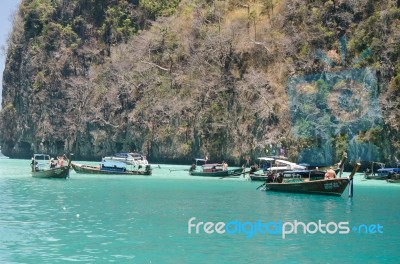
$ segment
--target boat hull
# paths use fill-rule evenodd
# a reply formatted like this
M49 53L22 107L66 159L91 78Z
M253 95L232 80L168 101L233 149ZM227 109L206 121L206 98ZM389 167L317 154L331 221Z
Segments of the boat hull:
M400 173L390 173L390 175L388 177L387 182L392 183L400 183Z
M75 171L76 173L85 174L96 174L117 175L140 175L149 176L152 174L152 170L142 170L144 171L138 170L128 170L124 171L118 170L103 170L98 166L93 166L74 163L71 163L72 167Z
M265 181L267 180L269 176L265 174L249 174L251 181Z
M237 176L241 174L242 173L242 169L235 169L231 170L219 171L209 172L195 171L191 171L188 173L192 176L196 176L213 177L224 177Z
M387 179L387 182L392 183L400 183L400 179Z
M308 181L296 182L270 183L266 183L267 190L274 191L283 192L298 193L313 194L328 195L337 196L341 196L344 191L349 183L349 179L345 178L337 178L333 179L321 180Z
M365 175L364 178L366 179L381 180L386 180L388 179L388 175Z
M32 176L32 177L39 178L65 178L69 177L69 173L70 167L68 166L65 166L61 167L52 169L35 171L31 172Z

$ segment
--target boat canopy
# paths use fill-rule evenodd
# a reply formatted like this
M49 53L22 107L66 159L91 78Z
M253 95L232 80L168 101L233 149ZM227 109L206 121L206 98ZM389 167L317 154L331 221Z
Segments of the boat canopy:
M291 165L296 164L285 160L283 160L277 159L276 161L280 163L286 164L287 165Z
M128 154L134 158L145 158L145 156L143 154L139 153L130 153Z
M395 172L400 173L400 168L381 168L383 169L378 169L377 172L383 172L381 173L386 172Z
M215 163L211 164L205 164L201 166L206 167L212 167L217 166L215 167L219 166L223 166L223 164Z
M196 158L194 159L195 161L195 165L201 165L203 162L204 164L203 165L206 165L207 161L206 159L200 158ZM199 163L200 161L200 164L197 164Z
M139 153L132 153L123 152L119 153L115 153L114 156L114 157L125 158L133 157L134 158L138 158L143 157L143 155Z
M34 154L34 158L35 160L39 159L44 160L50 160L50 156L47 154Z
M129 157L129 153L115 153L114 157L115 155L115 157L128 158Z
M266 158L271 158L275 160L278 159L285 160L289 159L287 157L283 156L278 156L274 155L276 156L266 156Z
M268 157L259 157L258 159L261 161L274 161L275 159Z

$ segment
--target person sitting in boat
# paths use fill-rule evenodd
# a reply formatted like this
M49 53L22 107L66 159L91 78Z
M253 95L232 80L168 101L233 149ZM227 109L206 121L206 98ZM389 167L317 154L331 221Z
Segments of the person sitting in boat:
M196 170L196 165L197 164L193 163L190 168L189 171L191 172Z
M51 158L50 163L50 167L51 169L55 168L57 164L54 159L55 158Z
M250 172L249 173L251 174L257 171L258 169L258 168L257 164L254 163L250 168Z
M276 179L278 183L282 183L283 181L284 176L282 172L279 172Z
M278 179L274 173L270 171L269 171L267 175L267 177L266 182L269 183L273 182Z
M336 178L336 174L332 167L330 167L325 174L325 179L332 179Z

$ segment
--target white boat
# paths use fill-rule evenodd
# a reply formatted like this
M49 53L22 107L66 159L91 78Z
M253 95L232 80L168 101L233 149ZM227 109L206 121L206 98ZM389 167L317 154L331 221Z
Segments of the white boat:
M145 167L147 165L149 165L148 160L147 162L146 156L139 153L117 153L114 155L103 158L104 161L117 161L122 162L129 165Z
M286 171L306 170L306 166L304 166L291 162L284 160L280 156L280 159L276 157L258 157L259 162L258 166L253 165L249 172L251 180L259 181L263 181L268 179L268 177L273 177L275 174Z

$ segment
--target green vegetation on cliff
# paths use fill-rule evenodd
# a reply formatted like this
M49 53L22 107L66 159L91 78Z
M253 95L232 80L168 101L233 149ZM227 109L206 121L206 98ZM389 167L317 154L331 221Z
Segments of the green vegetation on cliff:
M320 0L241 0L210 1L206 0L157 1L153 0L70 0L24 0L21 4L8 45L7 61L3 79L3 97L0 126L0 140L3 153L12 157L27 157L34 152L64 153L73 151L78 159L98 159L104 155L122 151L142 151L154 162L188 162L193 158L207 154L215 161L224 159L240 164L245 159L273 153L282 148L290 158L313 163L330 163L339 159L343 149L348 149L351 159L393 161L400 150L400 14L399 1L345 0L328 1Z

